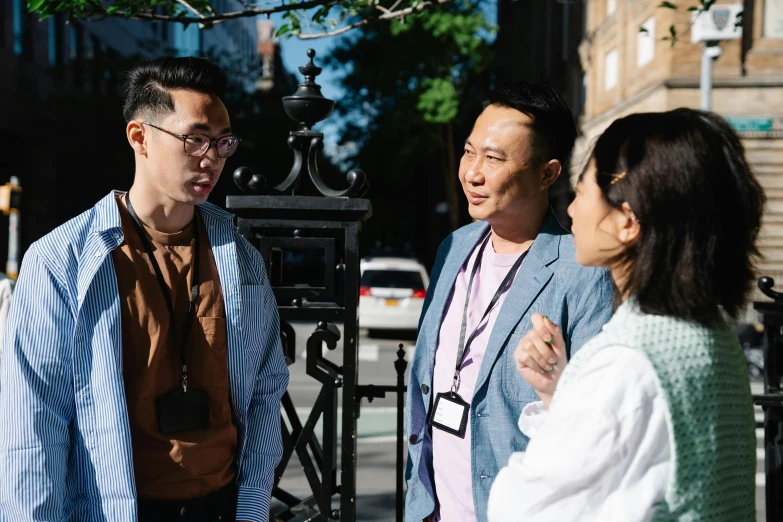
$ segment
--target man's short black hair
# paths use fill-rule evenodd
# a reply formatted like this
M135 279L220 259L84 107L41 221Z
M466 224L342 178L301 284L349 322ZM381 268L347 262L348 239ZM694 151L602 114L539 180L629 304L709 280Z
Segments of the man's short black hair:
M628 278L619 294L635 296L643 312L708 323L720 317L720 308L735 319L741 313L751 291L755 277L754 262L759 256L757 245L765 199L764 192L748 165L740 139L725 120L712 113L683 108L667 112L633 114L614 121L597 141L593 152L597 173L597 182L609 204L618 209L627 201L640 224L641 234L637 241L615 261L629 268Z
M174 111L174 104L169 92L170 89L187 89L209 94L214 94L223 99L225 95L227 80L226 72L218 65L204 58L192 57L161 57L138 65L128 72L126 82L126 93L123 110L126 123L140 116L149 117Z
M565 167L571 154L577 134L576 128L572 114L563 98L551 87L530 82L522 81L492 92L484 103L484 109L491 105L514 109L526 115L532 119L532 127L534 138L534 159L537 163L541 163L556 159Z

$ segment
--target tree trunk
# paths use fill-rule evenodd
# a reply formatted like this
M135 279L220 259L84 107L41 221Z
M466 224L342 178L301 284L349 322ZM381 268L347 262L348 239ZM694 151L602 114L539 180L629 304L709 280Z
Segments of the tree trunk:
M451 122L446 124L446 152L447 156L445 177L447 201L449 209L449 224L452 231L456 230L459 226L459 203L458 180L458 170L456 161L453 134L453 127Z

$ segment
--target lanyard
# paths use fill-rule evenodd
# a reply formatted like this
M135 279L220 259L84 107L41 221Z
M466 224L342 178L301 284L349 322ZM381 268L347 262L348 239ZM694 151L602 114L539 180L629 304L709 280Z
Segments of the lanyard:
M493 297L479 322L469 338L465 341L469 305L473 282L480 265L484 249L489 241L489 236L482 244L477 254L469 280L464 308L455 370L451 392L456 393L460 372L464 357L472 342L478 334L479 327L484 320L491 312L504 292L529 251L529 249L521 254L512 266L500 285Z
M182 369L181 374L183 391L187 393L187 374L186 355L187 345L196 312L196 301L199 294L199 232L197 226L197 219L198 213L194 211L193 225L194 235L194 244L192 264L192 270L191 289L188 313L186 317L184 335L181 340L179 337L172 300L161 270L156 259L153 254L152 247L147 239L139 219L132 205L128 194L126 194L126 205L134 223L134 227L143 244L144 248L156 274L170 317L170 323L171 341L174 346L179 346Z

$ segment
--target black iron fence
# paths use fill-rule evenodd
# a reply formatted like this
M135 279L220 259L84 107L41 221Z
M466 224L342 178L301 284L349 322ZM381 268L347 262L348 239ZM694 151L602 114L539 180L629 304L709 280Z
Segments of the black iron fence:
M783 294L773 290L774 280L768 277L761 277L758 283L759 287L764 294L773 299L773 302L756 302L753 307L761 314L764 331L763 349L764 361L763 371L764 383L763 394L754 395L754 402L763 408L764 416L762 425L764 433L766 521L771 522L780 522L783 518L783 390L781 390L781 376L783 376Z

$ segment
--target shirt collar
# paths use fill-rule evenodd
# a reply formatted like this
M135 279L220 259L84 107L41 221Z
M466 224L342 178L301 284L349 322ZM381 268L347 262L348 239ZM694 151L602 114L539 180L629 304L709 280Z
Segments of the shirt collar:
M94 222L93 229L96 233L100 234L104 232L118 230L122 229L120 213L115 199L126 192L123 191L113 190L108 195L101 199L95 207L96 216ZM205 203L198 206L199 210L204 218L208 221L213 219L220 221L233 221L234 215L211 203Z

